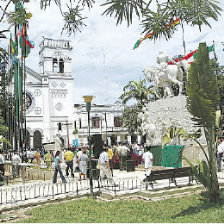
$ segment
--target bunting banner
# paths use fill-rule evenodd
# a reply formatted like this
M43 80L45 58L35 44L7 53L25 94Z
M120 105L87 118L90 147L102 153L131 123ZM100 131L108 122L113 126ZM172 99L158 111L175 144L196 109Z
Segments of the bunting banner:
M193 61L194 60L196 59L198 50L195 50L191 52L185 56L180 59L179 58L175 58L174 61L176 62L180 62L184 60L188 61L188 62L190 65ZM209 45L208 50L209 52L213 52L214 50L214 44L210 46ZM172 62L167 63L170 65L174 65L174 63Z
M133 50L139 47L139 46L144 40L152 38L154 34L155 36L156 32L155 30L153 33L148 33L145 37L138 40L135 44ZM165 29L170 29L172 26L172 28L180 24L180 18L177 18L177 19L171 22L171 24L169 24L163 27Z

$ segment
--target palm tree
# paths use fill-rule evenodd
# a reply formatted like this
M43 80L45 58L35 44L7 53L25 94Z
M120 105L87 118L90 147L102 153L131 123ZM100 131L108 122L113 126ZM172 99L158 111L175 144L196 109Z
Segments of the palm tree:
M134 81L129 81L129 82L123 89L124 92L123 93L119 98L121 99L123 104L126 104L129 100L133 99L137 101L138 105L141 107L146 103L155 99L155 93L152 86L147 87L145 78L144 80L140 80L140 82Z
M128 26L132 23L134 16L137 16L141 22L143 33L147 34L151 32L155 34L152 39L157 39L163 36L168 39L172 37L173 33L176 31L175 27L170 27L170 29L163 29L176 18L180 18L181 22L193 26L198 26L200 31L203 24L210 26L209 21L212 19L217 21L221 11L218 0L165 0L161 1L155 0L151 0L147 1L143 0L104 0L104 2L101 6L106 8L103 14L115 18L117 25L125 21L127 22ZM66 30L69 35L73 33L74 35L77 31L81 31L81 27L86 25L84 22L87 17L82 16L82 11L86 8L91 9L96 1L94 0L88 0L70 1L70 4L66 4L65 1L59 0L40 0L40 7L44 10L52 5L52 1L56 4L60 11L65 23L62 31ZM19 10L15 13L9 11L10 6L15 3L26 3L31 1L29 0L3 0L5 7L1 7L0 24L5 16L6 16L10 24L14 24L16 22L27 20L30 18L31 14L25 12L25 10ZM152 11L152 5L153 3L157 4L157 11ZM67 6L67 10L65 10L65 6Z
M180 18L183 27L183 23L193 26L198 26L200 31L203 24L207 25L211 27L209 20L213 19L217 21L219 16L222 9L217 5L221 4L216 0L166 0L162 1L154 0L156 1L151 0L147 3L143 0L109 0L105 3L101 5L108 7L104 12L108 16L116 18L118 24L126 21L128 25L132 24L133 15L138 16L142 23L143 33L147 34L149 33L153 33L152 39L157 39L163 36L167 39L170 39L176 30L175 26L169 26L176 18ZM151 7L152 3L157 4L157 10L152 12Z

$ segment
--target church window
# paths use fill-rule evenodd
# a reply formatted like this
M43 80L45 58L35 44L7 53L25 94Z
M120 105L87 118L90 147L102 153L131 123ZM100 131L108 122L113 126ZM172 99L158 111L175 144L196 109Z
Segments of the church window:
M59 62L59 73L64 73L64 63L63 59L60 59Z
M114 127L122 127L122 121L121 117L114 117Z
M53 58L53 71L54 73L58 73L58 62L57 58Z
M81 130L82 127L82 123L80 118L79 120L79 127Z
M74 123L74 129L77 129L77 125L75 120Z
M100 117L93 117L92 120L92 128L100 128Z

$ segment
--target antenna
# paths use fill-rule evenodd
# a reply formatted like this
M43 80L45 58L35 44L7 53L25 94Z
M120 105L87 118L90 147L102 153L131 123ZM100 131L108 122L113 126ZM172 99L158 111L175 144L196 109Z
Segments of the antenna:
M108 79L105 67L105 62L106 64L105 60L106 61L105 57L106 59L105 55L104 46L103 49L103 70L105 81L105 105L109 104L108 103L107 88L107 77Z

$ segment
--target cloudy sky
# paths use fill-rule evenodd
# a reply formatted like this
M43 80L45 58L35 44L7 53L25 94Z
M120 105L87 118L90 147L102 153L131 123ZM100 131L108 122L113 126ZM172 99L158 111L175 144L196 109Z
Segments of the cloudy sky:
M86 22L87 26L82 28L82 32L75 36L61 35L61 30L63 26L63 20L57 7L53 5L45 11L41 11L39 7L39 0L33 0L32 3L26 4L25 7L33 16L30 21L29 38L35 42L35 49L32 50L26 62L29 67L39 72L38 54L39 48L39 44L42 40L42 36L54 39L68 39L72 41L73 48L72 57L72 66L74 78L74 103L83 103L81 96L90 94L95 96L94 103L104 104L106 103L113 104L122 93L123 86L131 80L139 81L144 78L143 69L151 65L155 65L158 53L162 50L171 57L179 54L183 54L182 39L182 33L180 25L172 39L167 41L163 38L155 42L146 40L136 50L132 50L135 43L141 37L141 28L139 25L140 21L136 20L129 28L125 23L116 27L116 21L112 18L101 15L104 9L100 6L101 0L95 2L98 2L91 11L85 12L88 16ZM217 54L221 63L224 64L224 55L222 41L224 41L223 34L224 12L217 22L211 22L212 29L203 25L201 33L198 28L188 27L185 28L185 37L187 53L198 48L198 43L206 41L209 46L214 39Z

